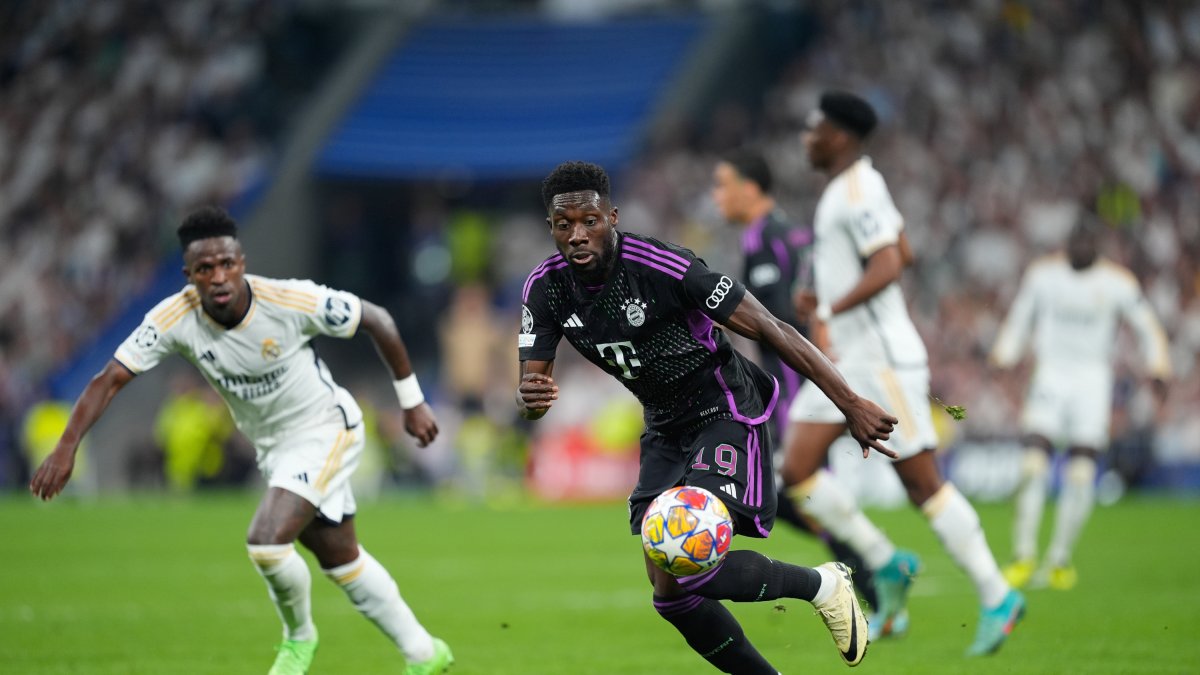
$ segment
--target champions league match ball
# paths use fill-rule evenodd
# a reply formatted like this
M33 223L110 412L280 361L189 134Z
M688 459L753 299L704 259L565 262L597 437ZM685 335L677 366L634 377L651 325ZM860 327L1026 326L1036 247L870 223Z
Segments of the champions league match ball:
M644 549L650 558L658 567L675 576L684 576L698 574L712 568L719 563L729 549L733 532L733 525L727 508L714 494L700 487L684 486L666 490L650 504L641 524L641 536Z

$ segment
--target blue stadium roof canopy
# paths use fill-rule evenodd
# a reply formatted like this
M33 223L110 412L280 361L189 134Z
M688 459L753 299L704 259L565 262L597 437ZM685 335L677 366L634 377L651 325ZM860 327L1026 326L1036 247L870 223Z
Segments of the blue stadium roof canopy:
M679 71L694 40L700 35L705 19L689 16L568 25L534 19L438 20L418 26L387 61L320 154L316 169L321 175L350 177L417 178L459 173L478 178L539 177L565 159L583 159L611 166L619 165L636 151L637 145L664 88Z

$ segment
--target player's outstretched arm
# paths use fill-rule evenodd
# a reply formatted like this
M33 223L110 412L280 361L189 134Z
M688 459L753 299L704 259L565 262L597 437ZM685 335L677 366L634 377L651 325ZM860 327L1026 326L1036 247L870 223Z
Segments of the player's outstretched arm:
M360 326L371 338L381 358L390 369L399 401L404 410L406 431L417 440L419 446L424 447L435 439L439 431L435 416L425 400L412 368L408 353L391 314L386 309L362 299L362 316Z
M34 496L44 500L51 499L61 492L72 475L77 449L83 437L103 414L115 394L134 378L134 374L127 368L115 360L110 360L102 370L94 376L75 403L66 427L53 452L43 461L31 480L30 489Z
M891 458L898 458L897 454L880 443L888 439L897 419L872 402L857 395L825 355L790 325L770 314L753 295L747 292L725 325L742 336L766 343L778 352L785 363L817 385L838 407L846 417L848 430L861 445L865 458L871 448Z
M522 417L527 420L537 420L544 416L557 398L558 388L551 376L553 371L554 361L534 361L521 361L521 378L518 388L516 398L518 409Z
M842 297L832 302L828 308L829 315L834 315L848 310L869 300L899 278L905 265L902 252L898 245L893 244L883 247L869 256L862 276L854 287ZM818 309L815 314L818 319L826 322L830 316L822 316L822 310Z

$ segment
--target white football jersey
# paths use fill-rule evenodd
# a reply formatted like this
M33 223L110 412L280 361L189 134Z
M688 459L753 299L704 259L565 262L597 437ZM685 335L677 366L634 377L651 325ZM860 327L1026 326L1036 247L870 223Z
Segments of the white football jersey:
M1031 333L1033 337L1033 351L1039 367L1089 366L1112 370L1118 322L1123 317L1137 333L1148 374L1158 377L1168 377L1170 373L1169 351L1166 335L1141 291L1139 283L1128 269L1102 258L1084 270L1073 270L1065 255L1059 254L1037 260L1027 269L1020 288L994 346L991 357L997 365L1009 366L1020 360Z
M257 445L337 418L349 428L361 422L362 413L350 394L333 381L328 370L309 343L316 334L345 338L354 336L361 318L361 300L353 294L334 290L307 280L277 280L246 274L253 298L247 314L237 326L227 329L205 314L195 288L189 285L161 302L144 317L142 324L118 348L114 357L135 374L151 369L170 353L178 353L195 365L226 402L239 429Z
M829 181L816 207L814 255L815 290L822 303L832 304L847 294L862 278L867 259L883 247L897 244L904 225L903 219L894 204L882 175L872 167L870 158L863 157ZM842 368L885 364L894 367L927 366L927 351L909 316L900 285L894 282L862 304L832 316L828 325L830 340Z

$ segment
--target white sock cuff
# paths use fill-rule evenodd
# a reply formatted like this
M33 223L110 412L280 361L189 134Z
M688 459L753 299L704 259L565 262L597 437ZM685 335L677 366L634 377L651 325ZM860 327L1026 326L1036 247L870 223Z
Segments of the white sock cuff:
M946 506L955 500L955 496L962 499L961 495L951 483L945 482L936 492L923 503L919 506L926 517L931 520L937 517L941 512L945 510Z
M818 605L827 601L833 594L837 587L838 583L836 575L829 570L822 567L816 567L815 570L821 578L821 583L819 588L812 601L812 605Z
M1048 475L1050 468L1050 458L1047 452L1040 448L1031 446L1026 448L1023 452L1020 465L1020 472L1021 478L1025 479L1045 476Z
M1067 484L1076 485L1091 486L1095 479L1097 471L1096 462L1089 457L1077 456L1069 458L1064 469L1064 479Z
M364 548L360 545L358 549L359 556L350 562L333 568L322 568L323 573L327 575L333 582L341 586L345 586L357 579L374 559L366 552Z
M249 556L255 565L264 570L276 567L293 555L296 555L294 544L289 543L278 545L265 545L247 544L247 549Z

